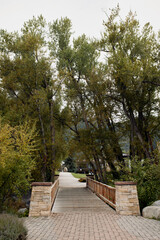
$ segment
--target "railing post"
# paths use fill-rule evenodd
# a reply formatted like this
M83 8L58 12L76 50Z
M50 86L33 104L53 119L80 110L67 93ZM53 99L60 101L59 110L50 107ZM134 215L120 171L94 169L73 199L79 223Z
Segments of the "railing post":
M36 216L48 216L50 215L51 201L51 190L52 182L33 182L32 184L32 188L31 199L29 213L29 217Z
M59 179L57 179L54 183L53 185L52 182L33 182L32 185L31 201L30 202L29 217L35 216L33 217L44 216L48 216L51 214L51 210L53 203L55 199L59 184Z
M127 181L129 182L115 182L116 192L116 210L118 214L125 215L140 215L139 202L138 200L137 187L135 182L131 182Z

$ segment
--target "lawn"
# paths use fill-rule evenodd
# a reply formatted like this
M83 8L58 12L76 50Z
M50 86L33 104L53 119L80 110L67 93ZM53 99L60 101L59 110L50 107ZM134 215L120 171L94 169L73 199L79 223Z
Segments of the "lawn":
M86 178L86 174L74 173L71 174L76 178Z

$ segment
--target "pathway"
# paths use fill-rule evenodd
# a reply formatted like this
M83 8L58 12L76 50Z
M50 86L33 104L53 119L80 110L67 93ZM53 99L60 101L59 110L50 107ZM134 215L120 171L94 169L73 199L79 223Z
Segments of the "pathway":
M80 183L77 178L74 178L71 173L61 173L60 176L60 182L59 189L52 211L54 213L74 212L85 211L90 211L88 212L95 211L102 211L104 210L113 211L112 209L101 200L93 193L88 189L86 187L86 183Z
M27 240L160 240L160 221L145 219L141 217L129 216L120 216L111 208L102 201L89 190L85 188L85 183L79 183L77 179L72 177L71 173L60 173L60 188L52 211L53 213L51 217L28 218L24 221L29 231Z

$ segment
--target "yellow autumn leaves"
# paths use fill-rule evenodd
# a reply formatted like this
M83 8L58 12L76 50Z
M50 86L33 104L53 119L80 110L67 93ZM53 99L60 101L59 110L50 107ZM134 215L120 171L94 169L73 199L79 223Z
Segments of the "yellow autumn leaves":
M26 122L22 125L14 127L11 126L7 123L4 124L2 119L0 119L0 188L5 185L5 181L10 182L9 186L11 189L13 188L12 183L17 190L20 187L17 187L23 184L24 189L28 184L31 176L31 172L35 166L35 153L37 145L37 141L36 139L37 135L35 132L35 124L31 124L31 122Z

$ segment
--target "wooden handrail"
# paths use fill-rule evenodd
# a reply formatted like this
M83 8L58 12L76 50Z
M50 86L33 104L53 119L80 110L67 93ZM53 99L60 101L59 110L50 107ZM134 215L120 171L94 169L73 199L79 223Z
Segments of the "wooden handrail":
M51 210L52 208L52 207L54 203L58 190L59 186L59 177L54 183L51 188Z
M116 209L116 199L115 199L116 188L110 186L103 183L101 183L88 177L86 179L87 183L87 187L92 191L96 193L97 197L98 196L104 201L112 207Z

